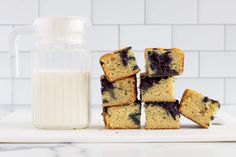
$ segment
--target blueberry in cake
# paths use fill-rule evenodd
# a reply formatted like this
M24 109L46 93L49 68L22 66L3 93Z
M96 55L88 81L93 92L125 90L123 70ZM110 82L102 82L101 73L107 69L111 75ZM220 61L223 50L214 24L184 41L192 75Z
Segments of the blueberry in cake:
M145 107L146 119L145 129L176 129L180 128L180 115L178 109L179 104L177 100L173 102L151 102L145 103Z
M141 104L138 100L134 103L120 106L103 106L103 112L102 114L106 129L136 129L141 128L140 122L141 112Z
M211 122L214 118L215 114L216 114L220 107L220 105L218 101L211 99L195 91L190 89L186 89L182 97L180 104L179 112L184 116L195 122L204 128L208 128L209 127Z
M140 70L136 62L136 60L133 52L131 47L125 47L127 48L120 49L112 53L104 54L106 55L101 56L100 61L100 63L107 78L110 82L111 82L125 78L133 75L137 74Z
M144 102L157 102L155 101L162 102L171 102L175 101L174 86L175 78L173 77L151 77L153 78L148 77L146 73L141 73L140 76L140 99Z
M156 48L146 48L145 51L145 57L146 63L145 68L146 66L146 71L149 77L155 77L174 76L179 75L183 73L184 69L184 54L182 50L175 48L170 49Z
M124 79L112 82L109 82L103 74L100 78L101 86L102 102L104 106L111 106L127 104L135 102L137 97L136 77L135 75Z

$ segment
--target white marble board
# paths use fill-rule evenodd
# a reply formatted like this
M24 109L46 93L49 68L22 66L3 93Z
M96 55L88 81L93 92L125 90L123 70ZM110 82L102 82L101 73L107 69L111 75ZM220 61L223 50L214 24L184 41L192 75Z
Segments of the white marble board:
M167 130L146 130L142 129L132 130L108 130L104 129L102 120L100 110L93 110L92 113L93 117L92 118L91 126L87 129L73 130L42 130L34 128L31 124L31 114L30 110L18 110L13 112L4 118L0 119L0 142L15 142L24 143L55 142L208 142L231 141L236 141L236 121L230 116L224 112L219 112L216 120L212 126L208 129L203 129L198 127L197 125L186 119L182 115L181 120L181 129ZM142 120L142 124L144 124L143 119Z

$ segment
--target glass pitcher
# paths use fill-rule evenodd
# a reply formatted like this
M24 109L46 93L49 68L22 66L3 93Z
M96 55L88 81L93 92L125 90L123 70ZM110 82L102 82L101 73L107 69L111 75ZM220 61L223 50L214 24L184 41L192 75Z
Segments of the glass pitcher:
M36 36L35 47L32 52L32 93L33 125L38 128L49 129L69 129L86 128L89 124L90 112L89 114L90 106L90 64L91 54L86 45L87 30L89 25L88 18L84 17L41 17L36 19L33 25L12 32L10 36L10 51L15 58L16 64L15 68L17 77L19 73L18 56L19 55L18 48L18 36L30 34Z

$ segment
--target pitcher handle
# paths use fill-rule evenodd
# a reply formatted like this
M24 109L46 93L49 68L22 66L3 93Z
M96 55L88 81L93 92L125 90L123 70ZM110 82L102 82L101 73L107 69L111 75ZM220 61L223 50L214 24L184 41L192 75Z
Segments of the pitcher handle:
M15 61L14 72L12 72L11 77L19 77L19 37L26 35L29 35L34 33L35 32L32 25L27 25L29 26L24 26L20 28L14 30L10 33L9 38L9 57L10 61L13 61L15 57ZM12 68L11 71L13 70Z

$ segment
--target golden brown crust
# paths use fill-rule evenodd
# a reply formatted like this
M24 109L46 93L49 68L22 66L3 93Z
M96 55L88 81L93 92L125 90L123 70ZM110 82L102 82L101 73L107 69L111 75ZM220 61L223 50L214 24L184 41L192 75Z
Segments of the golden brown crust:
M175 127L171 128L146 128L146 127L143 129L148 130L169 130L176 129L180 129L180 127L176 127L175 129Z
M205 98L209 99L208 98L201 94L195 91L190 89L186 89L184 92L180 102L179 111L183 116L187 118L196 123L203 128L209 128L210 124L210 121L208 120L202 121L199 119L194 118L186 109L186 104L192 104L190 103L195 104L193 103L197 100L198 102L200 98L201 101ZM219 103L217 102L211 102L210 100L210 104L213 105L217 105L218 108L216 110L217 111L219 107L218 107ZM214 111L210 112L213 117L215 113L217 113L213 110ZM185 104L185 108L184 110L184 106ZM193 106L190 108L192 109ZM189 100L186 99L191 99Z
M145 48L145 53L148 53L148 51L153 51L155 49L153 48Z
M105 128L109 129L109 125L106 119L107 113L103 111L102 113L103 119L105 126Z
M99 61L100 63L105 62L106 59L108 59L113 56L113 53L107 53L109 54L105 54L102 56L101 57ZM108 81L109 80L110 82L114 82L113 81L109 76L107 73L106 69L104 64L101 64L102 69Z
M124 47L126 48L121 48L112 52L110 52L101 56L99 61L101 61L105 58L112 56L116 53L126 49L130 47Z
M157 82L155 82L155 78L152 78L148 77L146 73L141 73L140 76L140 87L139 85L140 91L140 98L142 101L143 102L172 102L176 101L174 89L174 86L175 78L173 77L156 78L160 80ZM153 84L150 86L145 88L145 82L149 82L149 81L152 82L153 80ZM148 83L150 84L152 83Z
M210 126L204 125L203 125L199 123L187 115L182 112L182 106L183 102L191 91L193 90L189 89L186 89L183 94L180 102L179 111L183 116L187 118L196 123L203 128L207 128Z
M184 101L184 98L185 100L188 93L188 91L191 89L186 89L183 94L180 102L179 111L181 109L183 101Z
M183 52L182 59L182 70L180 74L182 74L184 72L184 68L185 64L184 65L185 56Z
M126 105L132 103L134 103L137 99L137 81L136 76L130 76L132 77L128 77L124 79L130 79L132 82L134 79L134 84L133 88L132 92L133 91L131 96L129 100L127 101L124 100L126 99L118 99L118 101L120 101L115 104L109 103L105 103L102 105L103 107L114 106L121 106ZM105 76L103 75L100 77L100 79ZM121 81L123 80L119 80L117 81Z
M107 75L107 72L103 67L103 71L106 76L107 80L110 80L108 81L112 82L124 79L128 77L130 77L137 74L140 70L141 69L138 69L134 71L128 75L126 76L120 77L116 79L115 80L108 76L110 75Z
M139 68L131 70L132 66L131 68L128 63L128 67L125 68L121 67L124 68L121 70L124 70L124 71L123 71L123 75L119 75L114 77L114 75L110 75L112 74L108 73L112 70L107 68L109 67L104 63L107 63L109 61L113 61L117 60L117 53L125 49L127 49L130 47L126 47L126 48L119 49L113 52L102 55L99 60L104 73L108 81L112 82L126 78L134 75L138 73L140 70ZM116 70L120 68L120 64L119 67L117 63ZM130 49L128 51L133 54L133 51ZM124 69L126 69L126 68L129 70L125 70ZM135 63L137 62L134 60ZM136 65L137 65L137 64L134 64ZM125 71L125 73L124 72Z
M179 129L180 127L180 122L179 118L180 118L179 114L177 110L178 106L178 102L169 103L163 102L163 104L159 103L155 103L147 104L145 102L145 112L146 116L145 118L146 120L145 125L145 129L155 130L168 129ZM165 106L169 106L171 108L165 108ZM159 106L160 105L162 106Z
M112 128L108 125L104 127L107 129L112 130L122 129L123 130L136 129L140 129L142 127L140 126L141 127L131 128L126 128L118 127Z
M181 108L179 111L183 116L196 123L203 128L207 128L206 129L210 127L208 125L204 125L199 123L190 117L185 114L181 112Z
M157 50L159 52L164 52L166 50L163 48L145 48L145 52L149 53L148 52L148 51L152 51ZM178 48L173 48L173 49L177 49ZM172 49L171 49L171 50L172 50Z
M124 106L129 107L131 107L131 110L122 113L120 109L121 106L123 110L123 106L122 105L118 106L106 107L103 106L103 111L101 115L103 116L103 119L105 126L106 129L112 129L110 130L121 129L140 129L141 127L141 125L136 124L132 124L125 119L125 121L128 122L128 126L127 123L124 127L122 124L118 124L120 123L119 119L124 117L128 117L126 116L129 115L133 113L140 112L141 115L141 108L140 104L132 103L134 104L128 104ZM119 118L115 121L111 119L115 117L118 116ZM117 110L118 108L118 112L117 113L116 111L114 115L114 110ZM117 115L115 114L119 113L123 116ZM137 106L139 108L137 111ZM111 124L108 122L111 121ZM108 113L110 114L108 117ZM135 109L136 111L134 111Z
M147 103L153 103L158 101L150 99L148 100L147 98L146 100L142 100L142 102ZM164 102L172 102L177 99L171 99L167 101ZM162 101L161 99L160 101Z
M108 53L103 55L102 55L99 60L100 61L102 62L103 60L109 57L113 56L113 53Z
M117 53L123 50L131 49L130 45L129 47L120 48L112 52L113 53Z
M188 119L196 123L203 128L208 128L209 126L201 124L196 121L182 112L181 109L181 108L180 106L179 111L181 114L182 115Z
M174 52L177 52L178 55L181 59L181 67L182 67L180 72L179 70L179 74L182 74L184 70L184 60L185 56L183 50L176 48L174 48L170 49Z
M122 101L122 103L114 105L104 104L102 104L103 107L107 107L118 106L126 106L127 104L128 103L123 103ZM132 99L131 101L133 101Z

